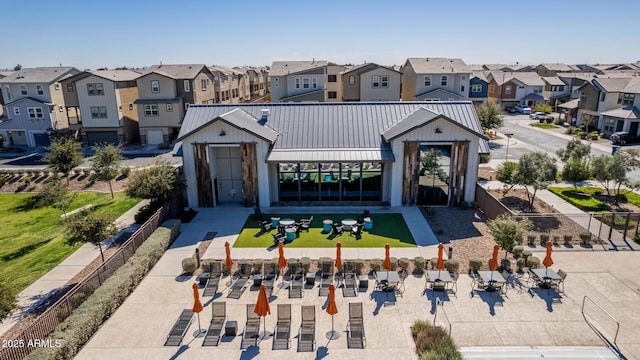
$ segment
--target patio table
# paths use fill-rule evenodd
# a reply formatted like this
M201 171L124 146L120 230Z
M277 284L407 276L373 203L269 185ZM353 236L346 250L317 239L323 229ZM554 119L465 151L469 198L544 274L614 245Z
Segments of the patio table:
M438 291L444 291L447 289L448 285L453 283L453 279L450 274L447 270L431 270L427 272L429 280L431 290ZM444 288L441 290L435 290L435 283L444 283ZM453 286L450 287L453 288Z
M341 222L343 226L343 230L346 231L351 231L352 226L356 225L357 221L353 219L345 219L341 221Z
M478 271L478 274L482 280L488 284L487 291L492 291L496 289L492 286L496 283L506 283L506 281L499 271Z
M279 224L282 226L290 226L295 224L295 220L288 218L283 219L279 220Z
M538 284L540 287L547 288L551 287L552 280L561 280L561 278L553 269L547 268L541 268L537 269L530 269L542 282Z

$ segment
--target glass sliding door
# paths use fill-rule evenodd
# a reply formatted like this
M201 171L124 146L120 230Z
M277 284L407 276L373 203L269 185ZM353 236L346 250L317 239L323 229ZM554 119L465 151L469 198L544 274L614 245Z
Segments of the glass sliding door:
M338 201L340 198L340 185L339 181L340 171L340 163L320 163L320 181L321 197L321 201Z
M360 166L362 166L362 201L380 201L382 196L382 173L383 163L364 163Z
M300 173L301 199L303 201L319 201L320 187L319 163L300 163Z
M449 145L421 144L419 153L421 166L419 174L419 178L418 205L448 205L450 189L451 159L451 152L452 146Z
M299 181L297 168L297 164L280 163L278 164L279 190L280 201L299 201Z
M340 179L341 189L341 199L344 201L359 201L361 198L361 163L341 163L341 175Z

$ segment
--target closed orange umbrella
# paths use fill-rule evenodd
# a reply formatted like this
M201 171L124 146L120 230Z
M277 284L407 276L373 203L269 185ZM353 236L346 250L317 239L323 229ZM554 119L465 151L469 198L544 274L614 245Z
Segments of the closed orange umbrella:
M270 306L267 295L265 286L263 283L260 287L256 304L254 309L254 313L255 313L260 317L266 317L267 314L270 314ZM264 326L264 334L262 335L262 339L269 337L271 334L266 331L266 320L267 319L263 320Z
M282 274L284 268L287 264L287 261L284 255L284 246L283 242L279 242L278 247L279 252L278 267L280 268L282 281L281 286L281 288L284 287L284 277Z
M390 252L390 245L387 243L385 246L385 258L383 264L383 268L387 270L389 270L391 269Z
M495 244L497 245L494 245L493 255L492 258L489 263L489 269L492 271L494 271L498 269L498 259L499 245Z
M438 270L443 270L445 267L443 256L444 246L443 244L439 244L438 247L438 256L437 260L436 267Z
M225 246L226 256L225 264L227 268L231 268L232 264L233 266L233 260L232 262L231 255L230 244L227 242L225 242Z
M328 304L326 310L326 312L332 316L332 330L326 334L327 338L333 340L340 338L338 332L334 331L334 320L333 315L337 314L338 312L337 306L335 300L335 288L332 283L329 287Z
M546 251L546 255L543 261L543 265L548 268L552 266L554 262L553 261L551 256L552 250L552 242L550 241L547 242Z
M341 253L341 243L339 242L337 242L336 247L336 256L335 267L338 268L342 268Z
M193 312L197 313L198 321L198 331L197 331L195 336L197 337L201 334L205 333L206 331L201 330L199 314L203 309L203 306L200 300L198 290L199 288L197 283L193 283L192 286L193 291L194 303L192 310Z

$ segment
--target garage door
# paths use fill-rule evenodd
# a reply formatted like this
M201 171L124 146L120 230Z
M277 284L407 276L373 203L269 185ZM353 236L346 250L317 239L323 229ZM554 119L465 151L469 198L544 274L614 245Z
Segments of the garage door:
M87 132L87 141L89 146L93 146L106 143L109 144L119 144L118 136L116 131L95 131L93 132Z
M147 144L160 144L164 142L163 139L163 135L162 130L148 130L146 131L147 137Z
M33 136L36 147L46 147L50 146L50 142L49 137L47 134L43 133L34 133Z

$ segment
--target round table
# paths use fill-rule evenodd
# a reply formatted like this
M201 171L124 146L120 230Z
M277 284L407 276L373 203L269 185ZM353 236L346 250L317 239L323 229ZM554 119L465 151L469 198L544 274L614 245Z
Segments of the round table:
M279 224L282 226L290 226L295 224L295 220L288 218L283 219L279 220Z
M352 226L356 225L356 220L352 219L345 219L341 221L343 228L344 231L351 231Z
M325 219L324 221L323 219L323 233L328 233L332 231L332 227L331 225L333 224L333 220L329 219Z

